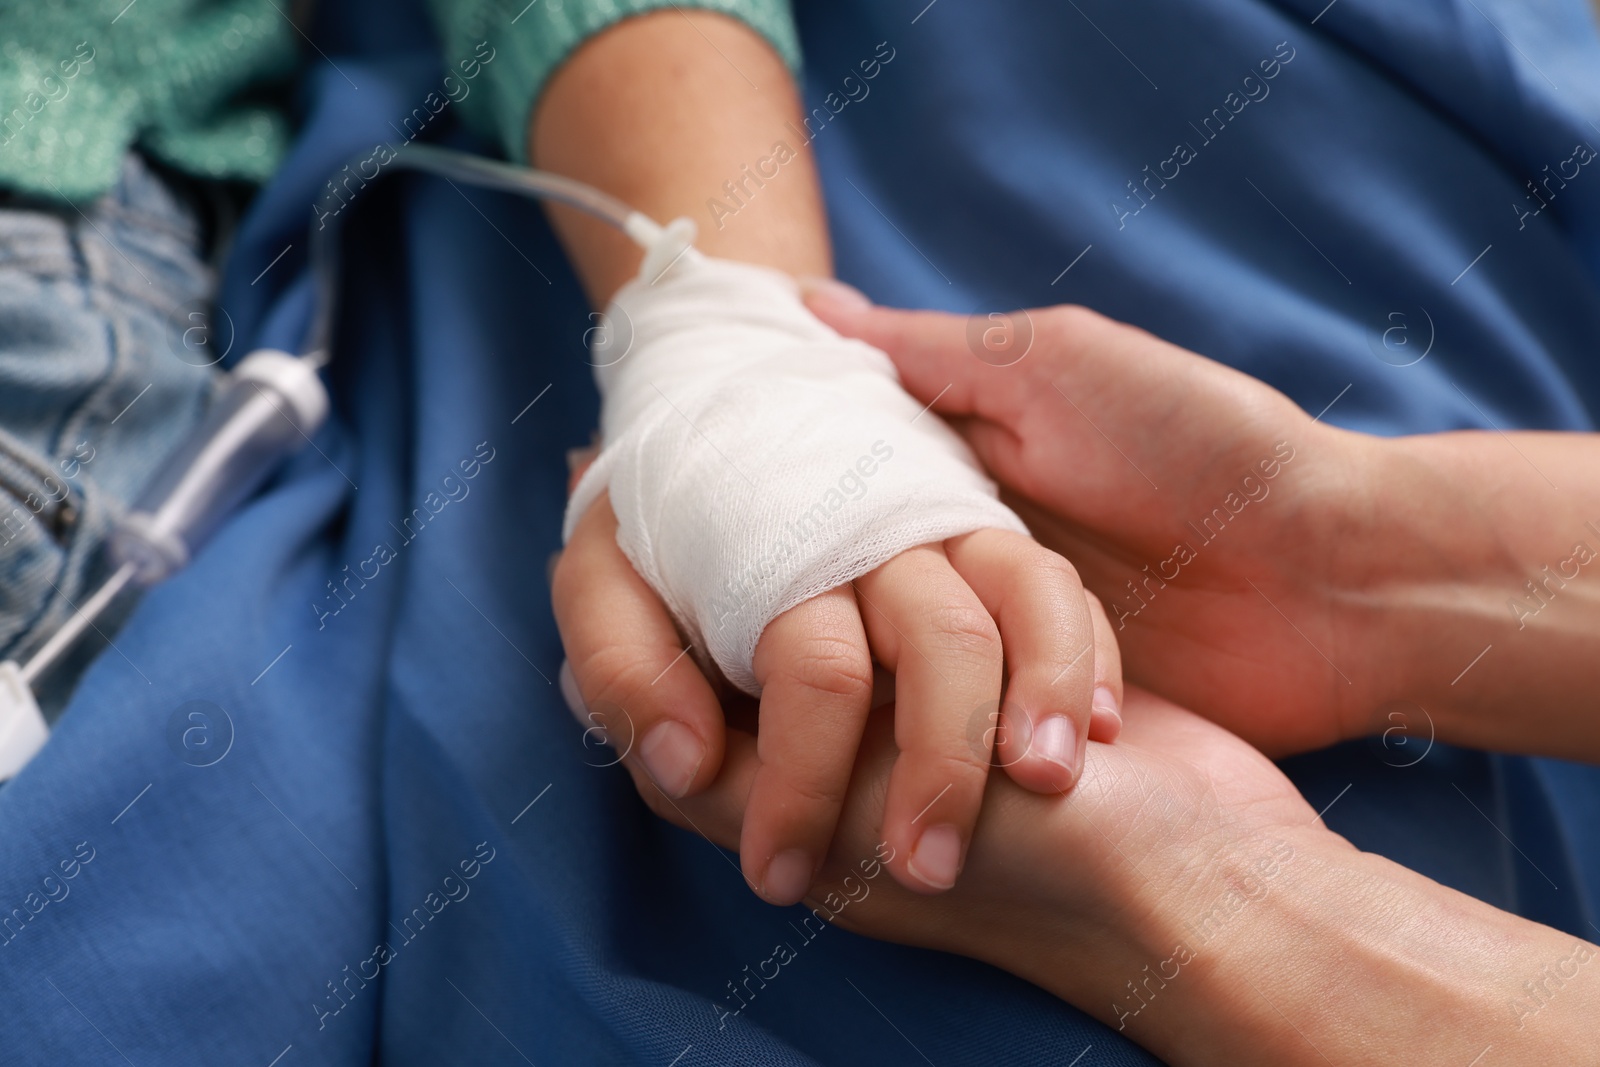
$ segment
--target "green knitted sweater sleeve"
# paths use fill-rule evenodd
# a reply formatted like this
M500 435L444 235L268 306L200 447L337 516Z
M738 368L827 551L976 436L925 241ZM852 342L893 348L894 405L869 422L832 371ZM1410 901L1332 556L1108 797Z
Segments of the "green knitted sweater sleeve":
M194 176L264 182L278 165L291 136L281 103L297 57L295 32L279 0L0 0L0 187L50 198L87 201L113 186L130 145ZM453 77L444 84L468 123L498 142L511 159L523 161L529 111L550 74L584 40L621 19L663 7L715 9L745 22L771 42L792 68L798 69L799 50L787 0L429 0L439 25L444 64Z
M59 0L0 0L0 186L50 198L89 200L114 184L128 146L136 144L165 162L199 176L259 181L271 174L288 142L288 124L271 96L286 83L295 63L293 28L269 0Z
M554 71L584 40L627 17L666 8L713 10L743 21L767 40L793 70L799 70L800 52L788 0L531 0L429 0L438 23L447 70L466 72L481 64L481 79L475 91L461 101L463 119L483 134L493 137L510 159L525 163L527 129L533 104Z

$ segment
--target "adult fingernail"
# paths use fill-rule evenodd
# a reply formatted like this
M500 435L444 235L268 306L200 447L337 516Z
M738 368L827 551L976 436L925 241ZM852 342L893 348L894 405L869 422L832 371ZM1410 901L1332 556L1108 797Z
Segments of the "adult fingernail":
M1041 758L1071 769L1075 767L1077 748L1076 732L1071 721L1064 716L1052 715L1037 725L1034 730L1032 750Z
M581 464L586 462L592 454L592 449L586 448L576 448L565 451L565 457L569 474L575 474Z
M564 659L558 672L558 683L560 691L569 710L580 725L592 725L586 721L587 710L582 699L581 694L568 661Z
M912 874L932 888L944 890L954 886L960 868L962 847L959 831L952 825L944 824L926 828L918 840L908 860L908 868Z
M762 889L762 895L771 903L782 906L788 906L799 902L809 889L813 871L812 860L802 849L789 849L775 856L768 866Z
M853 287L834 279L818 277L804 277L797 279L802 297L809 302L815 301L846 311L859 311L872 306L871 301L862 293Z
M706 755L705 746L689 728L678 722L667 721L659 724L646 734L640 748L640 756L646 770L659 788L675 800L686 794Z

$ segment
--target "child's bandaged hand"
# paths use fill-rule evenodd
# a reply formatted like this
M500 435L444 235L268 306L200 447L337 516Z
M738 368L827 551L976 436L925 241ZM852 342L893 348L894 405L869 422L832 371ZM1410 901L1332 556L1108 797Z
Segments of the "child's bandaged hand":
M952 886L963 860L993 754L1019 783L1039 791L1066 791L1078 778L1086 738L1114 738L1121 670L1110 628L1066 561L1033 542L953 433L901 390L886 357L868 346L839 338L800 305L793 282L773 272L689 254L655 280L629 283L608 312L613 336L594 360L602 366L604 452L577 485L567 517L568 546L556 576L557 614L578 687L589 708L613 703L626 713L630 763L670 796L688 795L714 779L722 750L722 724L713 693L679 643L657 593L700 660L711 660L732 683L760 698L759 770L750 794L740 851L746 876L765 898L785 905L801 898L828 847L872 699L872 660L896 675L898 758L890 778L882 828L898 881L930 892Z

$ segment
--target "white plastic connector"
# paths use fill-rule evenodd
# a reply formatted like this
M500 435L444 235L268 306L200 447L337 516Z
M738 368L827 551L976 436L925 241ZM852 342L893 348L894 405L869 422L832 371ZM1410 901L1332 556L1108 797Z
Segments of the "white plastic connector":
M175 530L163 526L159 518L147 512L131 512L125 515L110 537L112 558L135 567L135 582L147 588L166 579L189 564L191 555L188 546Z
M678 217L664 227L658 227L655 239L649 244L638 275L640 280L652 285L659 281L681 261L693 259L700 254L693 247L697 234L697 227L694 221L687 217Z
M303 433L310 437L321 426L328 413L330 398L318 375L319 362L298 357L277 350L261 349L251 353L236 365L232 372L236 380L257 382L267 386L285 398L293 410L287 413Z
M641 212L633 211L623 223L623 232L643 249L648 251L660 237L664 229L653 219Z
M13 661L0 662L0 782L12 778L32 759L48 740L49 730L29 685L23 679L18 664Z

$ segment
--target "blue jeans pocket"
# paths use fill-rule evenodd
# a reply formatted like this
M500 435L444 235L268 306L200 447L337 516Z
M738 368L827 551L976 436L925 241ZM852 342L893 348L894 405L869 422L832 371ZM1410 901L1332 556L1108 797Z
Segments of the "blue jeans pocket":
M14 436L0 428L0 650L9 649L36 620L50 599L53 585L61 580L68 545L83 509L81 496L45 459L28 449Z
M213 279L202 257L200 225L191 206L136 155L129 156L117 188L79 213L73 208L0 209L0 657L24 657L75 611L73 604L106 573L101 545L127 505L205 411L219 372L174 349L174 322L208 295Z

